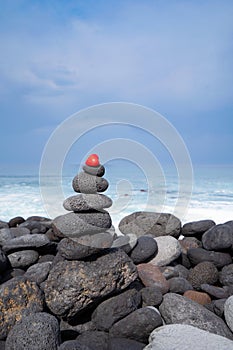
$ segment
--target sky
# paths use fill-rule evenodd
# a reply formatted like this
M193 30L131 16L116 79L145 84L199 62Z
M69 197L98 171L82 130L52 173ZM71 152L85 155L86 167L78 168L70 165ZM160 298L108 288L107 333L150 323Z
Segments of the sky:
M81 110L97 104L113 102L128 102L138 104L155 110L165 117L174 127L183 139L189 151L193 163L212 164L233 164L233 26L233 2L229 0L117 0L75 0L40 0L0 0L0 114L1 118L0 139L1 154L0 161L0 171L7 168L12 169L20 164L38 166L46 143L54 130L70 116ZM113 139L119 135L144 142L140 132L134 128L124 129L122 125L99 130L85 139L86 145L96 143L105 138ZM148 147L153 143L148 137Z

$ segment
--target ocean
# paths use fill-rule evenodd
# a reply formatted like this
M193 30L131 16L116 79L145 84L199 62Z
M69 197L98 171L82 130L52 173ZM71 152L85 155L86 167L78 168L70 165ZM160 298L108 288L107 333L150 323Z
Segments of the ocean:
M164 167L162 176L149 171L145 174L142 169L136 167L131 163L118 161L105 164L106 172L104 176L109 181L109 189L104 193L113 199L113 206L108 209L112 217L114 226L117 227L119 222L125 215L142 210L171 213L179 217L183 224L187 222L205 219L212 219L218 224L233 220L233 165L198 165L193 167L193 180L188 184L179 183L179 177L173 167ZM58 215L66 213L61 204L64 198L75 194L72 189L72 179L80 169L78 165L71 165L68 169L64 170L61 178L51 176L40 178L39 174L9 175L10 174L0 175L0 220L7 221L13 217L18 216L28 217L34 215L39 215L53 218ZM62 194L56 198L57 188L62 187ZM178 198L181 200L181 206L177 207ZM190 185L192 185L192 193L190 193Z

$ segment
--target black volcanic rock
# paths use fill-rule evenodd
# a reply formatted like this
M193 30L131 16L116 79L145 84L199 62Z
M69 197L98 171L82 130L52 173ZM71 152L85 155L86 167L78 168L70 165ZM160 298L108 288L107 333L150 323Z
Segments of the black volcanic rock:
M74 191L80 193L94 194L98 192L103 192L107 189L109 185L107 180L103 178L96 176L90 175L84 172L80 173L74 177L72 184Z
M197 235L199 236L208 230L215 225L215 222L212 220L200 220L198 221L190 222L183 225L181 232L183 236L193 236Z
M187 255L190 261L193 265L196 265L201 262L208 261L212 262L217 268L221 268L226 265L228 265L232 263L232 259L230 254L226 253L212 251L208 251L204 249L200 248L193 248L188 250Z
M130 256L134 263L137 264L141 263L155 256L158 251L158 247L156 241L156 240L151 237L147 236L142 236L138 238L136 246L134 247L130 253Z
M202 243L204 248L208 250L212 250L217 251L226 249L231 248L231 247L233 243L233 232L230 227L230 226L224 224L220 224L214 226L204 233L202 237Z
M204 284L208 284L212 285L216 283L218 280L218 271L214 264L210 262L206 261L198 264L191 270L188 277L188 281L192 284L193 288L197 289L197 290L201 289L201 285Z

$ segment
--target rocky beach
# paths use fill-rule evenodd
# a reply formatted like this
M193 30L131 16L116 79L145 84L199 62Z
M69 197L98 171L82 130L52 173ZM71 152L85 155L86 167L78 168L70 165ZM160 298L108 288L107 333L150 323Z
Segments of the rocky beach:
M108 181L104 178L105 168L99 162L98 155L91 155L87 160L82 171L73 178L72 186L75 194L65 199L63 206L69 212L52 219L40 216L33 216L26 218L19 216L8 221L0 220L0 349L13 350L27 349L32 350L160 350L233 349L233 220L219 224L209 219L190 222L183 224L174 214L157 212L137 211L126 216L118 223L121 235L117 234L107 209L112 205L112 199L102 193L108 189Z

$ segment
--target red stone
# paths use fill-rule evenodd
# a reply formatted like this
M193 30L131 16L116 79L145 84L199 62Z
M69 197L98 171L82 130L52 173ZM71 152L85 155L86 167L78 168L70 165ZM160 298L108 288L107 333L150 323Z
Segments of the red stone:
M91 154L87 159L85 163L87 165L92 167L96 167L100 165L99 158L97 154Z

